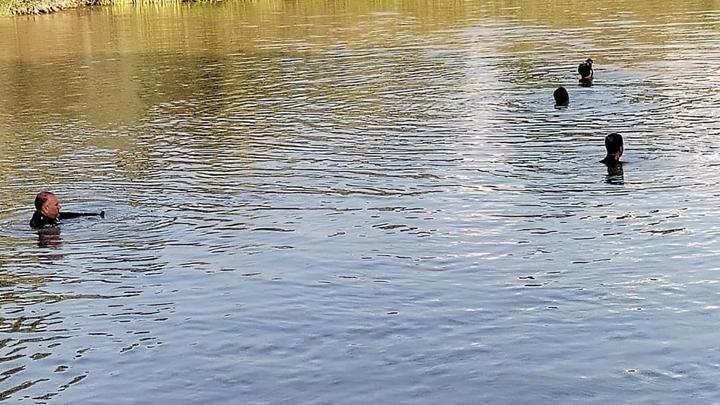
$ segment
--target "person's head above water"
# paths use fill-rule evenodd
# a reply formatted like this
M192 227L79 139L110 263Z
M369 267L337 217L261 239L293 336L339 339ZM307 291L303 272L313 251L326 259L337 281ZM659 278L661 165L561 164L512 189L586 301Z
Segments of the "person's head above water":
M593 74L593 70L592 66L593 64L593 60L589 57L587 60L579 64L578 68L578 72L580 75L582 79L592 79Z
M623 143L623 139L621 135L616 133L613 133L605 137L606 157L601 161L607 164L618 163L620 158L622 155L624 150Z
M569 95L567 91L564 87L560 86L554 91L553 96L555 100L555 105L558 106L567 106L569 103Z
M579 64L578 69L578 73L581 75L580 82L591 82L593 79L594 70L592 69L593 61L590 57L584 62Z
M52 192L44 191L37 194L34 203L36 209L30 221L30 227L34 229L40 229L57 226L60 220L70 219L80 217L97 216L104 218L105 214L104 211L97 212L60 212L61 206L57 197Z
M53 219L58 219L59 213L61 206L56 196L52 192L44 191L37 194L34 204L37 212L48 218Z

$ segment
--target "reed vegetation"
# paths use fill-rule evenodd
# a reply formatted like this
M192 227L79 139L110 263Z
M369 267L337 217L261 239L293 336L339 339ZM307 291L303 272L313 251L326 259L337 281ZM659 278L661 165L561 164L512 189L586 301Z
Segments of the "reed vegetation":
M5 15L18 15L47 14L59 11L63 9L70 8L88 6L113 5L132 5L137 6L141 5L198 2L215 2L220 0L0 0L0 16Z
M0 0L0 14L6 15L45 14L52 13L67 8L89 5L94 5L97 0Z

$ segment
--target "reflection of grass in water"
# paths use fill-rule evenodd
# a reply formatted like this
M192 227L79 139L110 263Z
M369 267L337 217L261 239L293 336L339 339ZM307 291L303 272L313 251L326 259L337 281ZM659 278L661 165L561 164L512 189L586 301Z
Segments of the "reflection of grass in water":
M46 280L45 277L39 276L26 276L16 275L4 273L0 273L0 288L4 288L11 287L22 284L28 286L39 286L45 284ZM7 295L0 298L0 304L7 303Z
M82 6L113 5L145 5L154 4L158 5L165 4L176 4L190 2L213 2L222 0L0 0L0 15L5 14L23 15L26 14L46 14L55 12L67 8Z

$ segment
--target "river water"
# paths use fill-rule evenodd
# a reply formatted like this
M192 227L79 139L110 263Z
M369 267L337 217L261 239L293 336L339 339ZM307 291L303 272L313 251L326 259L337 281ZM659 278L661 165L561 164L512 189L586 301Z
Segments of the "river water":
M54 15L0 19L0 401L11 403L90 404L435 404L675 403L692 398L692 403L716 403L720 386L720 294L719 198L720 90L715 77L720 60L720 1L560 1L266 1L174 6L110 7L66 11ZM34 195L45 188L57 193L67 211L106 211L108 217L66 221L56 233L40 235L28 228ZM626 138L623 171L610 173L601 163L604 135L619 132ZM576 65L589 56L595 60L595 86L577 87ZM559 84L568 88L571 101L567 109L554 109L552 93Z

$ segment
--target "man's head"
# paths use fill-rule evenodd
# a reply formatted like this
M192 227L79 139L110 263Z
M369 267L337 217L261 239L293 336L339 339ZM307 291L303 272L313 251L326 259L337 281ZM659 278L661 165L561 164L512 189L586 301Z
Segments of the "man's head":
M623 139L621 135L616 133L613 133L605 137L605 146L607 151L607 155L606 159L609 158L613 159L613 160L618 162L623 153Z
M555 90L553 94L555 101L556 106L567 106L569 103L569 96L567 91L564 87L560 86Z
M37 194L34 202L36 210L46 217L52 219L58 218L61 206L56 196L52 192L44 191Z
M578 72L583 80L589 80L593 78L593 71L592 67L593 61L590 57L584 62L578 65Z

